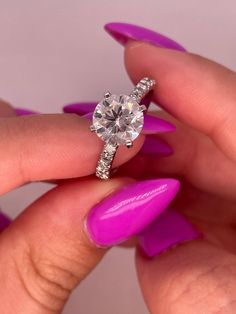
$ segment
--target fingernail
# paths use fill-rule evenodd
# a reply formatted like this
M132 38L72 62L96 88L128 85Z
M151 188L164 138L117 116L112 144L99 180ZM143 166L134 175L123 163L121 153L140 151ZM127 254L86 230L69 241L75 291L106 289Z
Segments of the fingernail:
M38 113L29 109L21 108L15 108L16 115L18 116L29 115L33 114L37 114Z
M95 110L95 108L98 103L99 102L82 102L80 103L76 103L65 105L63 108L63 112L68 113L75 113L79 115L84 115ZM151 93L149 93L142 99L141 104L142 104L146 105L147 109L149 107L151 100Z
M191 225L183 215L172 209L168 208L156 219L149 225L139 233L138 238L139 244L143 252L149 257L153 257L175 246L184 242L190 241L201 237L200 233Z
M152 115L147 114L145 115L144 116L144 124L143 128L142 133L148 134L159 133L163 133L168 132L175 131L176 127L173 124L162 119Z
M155 136L148 135L146 137L143 145L139 152L139 154L149 155L153 155L156 157L166 157L172 155L174 152L172 148L166 141Z
M0 231L1 231L7 227L11 222L11 219L6 215L1 212L0 213Z
M125 23L109 23L104 26L104 27L107 32L117 41L121 44L125 46L129 39L133 40L146 42L148 43L159 47L182 51L186 51L185 48L173 40L167 37L156 32L143 27L131 24Z
M175 130L176 128L173 124L157 117L150 115L146 114L144 117L144 123L142 131L143 134L153 134L160 133L171 132ZM90 121L92 121L93 117L93 112L90 112L83 115L81 116L84 118Z
M114 194L108 197L94 207L89 214L87 218L86 225L87 231L92 241L99 246L105 247L121 243L139 232L148 225L158 216L161 214L174 198L179 188L179 181L172 179L160 179L158 180L151 180L134 183L123 188Z
M82 102L84 103L79 103L69 104L63 107L63 112L68 113L76 113L80 115L84 115L90 112L93 112L97 104L97 102Z
M174 152L172 148L166 141L155 136L147 135L150 134L169 132L175 130L175 126L172 124L164 120L157 118L153 116L146 115L145 117L144 124L142 132L143 134L147 134L143 145L139 152L140 154L147 155L155 155L155 157L166 157L172 155ZM81 116L84 118L90 120L88 121L92 121L93 113L91 112Z

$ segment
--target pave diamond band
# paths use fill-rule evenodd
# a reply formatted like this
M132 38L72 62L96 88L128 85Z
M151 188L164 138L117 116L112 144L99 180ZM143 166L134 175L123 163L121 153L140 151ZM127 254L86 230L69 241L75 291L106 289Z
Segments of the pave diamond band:
M138 83L134 88L130 95L130 96L135 98L138 102L140 102L142 98L146 96L153 88L155 84L155 80L151 79L147 77L141 79Z
M112 165L112 162L115 156L118 146L109 144L106 143L100 156L97 167L96 168L96 176L100 178L101 179L108 179L110 174L110 169Z
M108 179L110 175L112 163L119 145L126 145L129 149L133 144L133 140L136 139L142 130L144 121L144 116L143 112L147 109L144 105L140 105L140 101L152 90L155 84L154 80L145 77L139 81L132 91L129 96L125 95L114 95L108 92L105 94L103 99L97 105L93 114L93 123L90 127L91 131L96 132L97 136L101 138L105 143L96 168L96 176L102 179Z

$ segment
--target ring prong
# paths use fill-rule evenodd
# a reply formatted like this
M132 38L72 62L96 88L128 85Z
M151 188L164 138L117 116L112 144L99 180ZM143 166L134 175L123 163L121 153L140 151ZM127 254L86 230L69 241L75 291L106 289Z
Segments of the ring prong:
M90 125L90 129L93 133L96 129L94 125Z
M142 111L142 112L147 110L147 107L144 105L140 105L140 111Z
M111 95L111 93L109 91L105 93L104 96L105 99L109 98Z
M133 146L133 142L130 140L126 140L126 144L125 144L127 148L131 148Z

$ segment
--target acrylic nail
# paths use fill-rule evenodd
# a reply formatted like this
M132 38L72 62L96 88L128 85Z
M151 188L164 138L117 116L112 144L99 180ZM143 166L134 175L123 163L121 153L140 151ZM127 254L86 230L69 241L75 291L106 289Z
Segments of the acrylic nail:
M186 218L180 213L172 209L168 208L160 215L149 225L141 231L138 235L138 241L143 253L148 257L153 257L161 253L182 243L200 238L201 236L200 234Z
M1 212L0 213L0 231L1 231L7 227L11 222L11 219L5 214Z
M173 149L166 141L162 139L157 137L158 136L147 135L146 137L143 145L139 152L139 154L148 155L152 155L156 157L166 157L171 155L174 153Z
M79 102L77 103L69 104L64 106L63 108L63 112L66 113L75 113L79 115L84 115L95 110L95 108L98 103L99 102ZM141 100L141 104L143 104L148 108L150 104L151 100L151 92L150 92Z
M173 124L155 116L150 115L146 114L145 116L144 114L144 123L142 131L143 134L155 134L160 133L173 132L176 128ZM93 112L89 112L84 115L82 115L82 117L90 121L92 121L93 117Z
M134 183L123 188L114 194L108 197L95 206L88 215L86 222L87 233L92 241L99 246L106 247L118 244L126 240L132 236L139 233L144 228L148 225L166 209L175 196L179 188L179 181L172 179L160 179L156 180L150 180Z
M176 129L174 125L162 119L149 115L145 115L144 125L143 128L142 133L147 135L146 137L143 145L139 152L139 154L148 155L152 155L156 157L166 157L172 155L174 152L171 146L164 140L155 136L150 135L154 134L174 131ZM93 113L91 112L81 116L84 118L90 120L88 121L92 121L92 119Z
M97 102L82 102L80 103L76 103L65 105L63 108L63 112L68 113L75 113L79 115L84 115L90 112L93 112L97 104Z
M117 41L121 44L124 45L130 40L142 41L159 47L165 48L182 51L186 51L184 47L173 40L159 33L143 27L131 24L125 23L119 23L115 22L113 23L109 23L104 26L105 30Z
M29 109L23 108L15 108L15 111L17 116L21 116L28 115L36 114L38 113Z

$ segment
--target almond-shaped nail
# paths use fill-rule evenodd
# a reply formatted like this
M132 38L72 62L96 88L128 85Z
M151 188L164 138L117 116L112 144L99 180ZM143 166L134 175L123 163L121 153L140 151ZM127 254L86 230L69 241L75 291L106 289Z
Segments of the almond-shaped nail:
M156 219L149 225L139 233L138 238L139 244L142 250L147 257L154 257L162 252L167 250L182 243L200 238L201 236L200 234L186 218L180 213L172 209L168 208Z
M1 231L7 227L11 222L11 219L5 214L1 212L0 213L0 231Z
M175 41L159 33L141 26L133 25L133 24L113 22L114 23L109 23L104 26L105 30L118 42L124 46L129 40L133 40L146 42L155 46L165 48L182 51L186 51L184 47Z
M84 115L95 110L95 108L98 103L99 102L92 101L90 102L81 102L70 104L65 105L63 108L63 112L68 113L76 113L79 115ZM141 104L145 104L148 109L151 99L151 93L149 93L141 100Z
M140 151L139 150L139 154L148 155L153 155L156 157L166 157L172 155L174 152L172 148L166 141L162 139L157 137L158 136L147 135L145 139L144 143Z
M144 117L144 123L142 131L143 134L152 134L169 132L173 132L176 128L173 124L155 116L147 114L145 114ZM93 112L90 112L83 115L81 116L84 118L90 120L88 121L92 121L93 117Z
M146 114L144 116L144 124L143 128L142 133L147 134L162 133L175 131L176 129L176 127L171 123L154 115Z
M86 221L86 227L88 235L93 242L99 246L106 247L118 244L137 234L148 225L166 209L175 196L179 188L179 181L172 179L161 179L157 180L150 180L134 183L123 188L114 194L108 197L94 207L89 214Z
M93 112L98 102L83 102L79 103L75 103L66 105L63 107L63 112L68 113L77 113L79 115L84 115L90 112Z
M36 114L38 113L29 109L23 108L15 108L15 111L17 116L21 116L28 115Z

